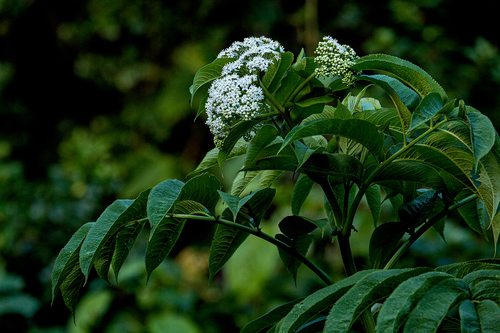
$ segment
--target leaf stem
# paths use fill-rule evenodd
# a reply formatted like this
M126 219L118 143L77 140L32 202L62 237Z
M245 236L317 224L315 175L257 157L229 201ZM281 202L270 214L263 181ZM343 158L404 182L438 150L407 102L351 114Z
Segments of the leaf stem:
M289 97L285 103L293 101L300 92L311 80L315 78L316 75L314 73L312 74L299 84Z
M395 264L402 256L411 245L419 238L431 227L440 220L447 215L452 211L457 209L466 204L476 199L478 195L473 194L444 209L440 212L431 218L428 222L423 225L404 242L398 250L392 257L383 269L386 270L393 268Z
M223 219L210 216L206 216L183 214L174 214L170 216L174 218L184 219L206 221L214 222L220 224L235 228L258 237L280 248L296 258L310 269L322 280L328 285L335 283L323 270L305 256L283 242L263 232L259 229L257 229Z

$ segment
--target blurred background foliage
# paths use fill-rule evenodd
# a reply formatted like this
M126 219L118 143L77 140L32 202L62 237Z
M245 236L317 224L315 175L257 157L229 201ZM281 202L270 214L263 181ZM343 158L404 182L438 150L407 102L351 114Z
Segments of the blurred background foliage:
M53 260L75 230L85 222L95 220L105 207L117 198L134 198L140 191L168 178L184 179L213 145L210 133L201 119L193 123L195 111L190 108L188 89L197 70L214 59L220 50L245 37L265 35L281 42L285 49L297 54L302 47L310 57L322 35L330 35L351 46L361 55L380 52L405 58L421 66L442 84L451 98L461 98L490 117L498 129L500 124L500 60L498 32L490 27L496 19L496 5L493 1L458 2L450 0L329 1L315 0L250 0L237 2L226 0L184 0L180 1L140 0L0 0L0 323L2 332L186 332L236 332L248 321L276 306L321 287L321 282L302 267L296 287L279 261L276 249L258 239L251 239L239 249L223 271L207 286L207 263L212 225L188 225L172 256L155 272L146 286L143 260L147 233L140 238L121 273L120 282L109 287L100 279L91 279L76 311L76 324L59 296L51 307L50 277ZM445 231L447 243L433 232L413 246L401 265L439 265L461 260L493 256L492 246L468 230L459 219L451 217ZM310 253L337 280L343 273L336 245L326 236L318 234ZM276 186L280 188L264 227L267 232L275 233L278 220L290 213L289 204L294 175L286 175ZM359 265L367 265L367 243L373 227L367 208L361 207L353 243ZM323 200L319 192L313 192L302 213L310 217L321 216ZM237 161L226 166L229 176L238 170ZM385 203L383 212L390 220L392 211ZM223 179L227 187L231 176Z

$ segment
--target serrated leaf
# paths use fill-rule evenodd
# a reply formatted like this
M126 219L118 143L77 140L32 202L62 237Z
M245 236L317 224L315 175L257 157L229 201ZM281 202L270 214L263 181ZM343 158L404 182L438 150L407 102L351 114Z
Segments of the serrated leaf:
M236 175L231 188L231 195L238 196L245 190L250 183L257 179L258 179L254 189L259 189L271 186L276 179L284 172L280 170L260 170L258 171L248 171L240 172Z
M151 274L163 261L168 255L177 241L184 227L186 220L184 219L176 219L166 216L157 225L154 231L151 231L150 237L147 246L145 258L146 269L148 274L147 279L148 281L151 275Z
M52 301L53 303L57 291L63 282L74 268L76 265L79 270L79 254L81 246L94 222L88 222L80 227L73 235L69 241L59 253L53 267L51 280L52 282Z
M306 174L301 174L297 180L293 191L292 198L292 214L299 215L302 206L310 192L314 184L314 183Z
M459 311L461 326L461 333L481 333L481 328L477 312L474 303L468 300L466 300L461 303L459 307Z
M344 120L340 119L320 119L299 125L295 127L288 133L283 142L281 150L291 144L291 143L304 138L317 135L338 135L355 141L366 147L375 157L381 150L384 143L384 138L383 134L379 132L376 126L366 121L358 119L348 119Z
M383 75L361 75L357 78L360 80L365 80L377 85L383 89L386 92L393 102L398 112L400 120L401 126L406 129L410 126L412 114L409 110L417 106L420 101L420 98L414 91L403 84L398 80L394 78Z
M117 200L106 208L89 231L82 245L80 252L80 266L86 280L94 263L96 265L96 269L100 277L107 280L107 275L111 263L116 233L127 224L146 217L146 204L148 201L148 196L151 190L149 189L144 191L134 200Z
M489 259L473 260L465 262L461 262L453 264L441 266L436 268L437 271L441 271L455 276L458 278L462 278L468 274L475 271L487 269L500 269L500 259Z
M85 276L78 265L74 265L68 273L63 281L60 286L62 297L66 306L73 313L73 317L75 320L75 307L78 300L79 293L83 286L86 280Z
M376 331L380 333L388 333L397 332L421 298L435 285L445 279L452 278L452 276L448 274L440 272L429 272L413 277L401 283L385 301L377 317Z
M391 163L380 172L377 175L373 181L375 183L379 183L385 187L385 181L408 181L421 184L437 190L445 188L444 181L437 170L427 163L424 163L416 159L411 158L401 158L396 160Z
M370 239L369 250L370 261L373 268L379 268L384 266L390 258L390 257L395 251L399 242L408 229L402 222L387 222L375 228Z
M277 332L282 333L292 332L306 323L319 314L326 313L339 298L343 295L355 284L368 275L374 272L374 270L363 270L347 278L341 280L332 285L321 289L313 293L297 304L293 308L284 319Z
M436 91L425 96L420 102L418 106L412 114L410 127L408 128L408 132L416 128L420 125L430 120L444 107L444 103L440 95Z
M490 300L483 300L478 303L476 307L479 319L481 326L481 333L493 333L500 332L500 321L498 320L500 317L500 306L494 302Z
M292 309L294 305L303 300L304 298L302 297L289 302L277 307L256 319L246 324L239 333L255 333L262 332L266 328L276 323L280 320Z
M136 241L143 228L147 221L141 221L124 226L116 235L116 246L113 257L112 262L112 266L115 276L116 281L118 281L118 276L122 266L129 253Z
M206 65L197 71L195 75L193 80L193 84L191 88L191 106L196 95L200 88L204 86L209 84L221 76L222 68L228 63L235 60L231 58L217 58L211 63Z
M278 234L274 237L277 239L292 247L294 250L303 255L305 255L307 252L313 239L313 234L307 234L297 235L294 239L290 239L290 238L282 234ZM292 276L296 285L296 279L298 270L302 263L302 262L292 255L286 251L278 247L278 251L280 258L288 271Z
M380 108L382 109L370 110L366 111L358 112L354 115L354 118L368 121L378 127L386 128L384 131L386 132L396 139L396 142L403 142L403 128L400 120L398 111L396 109Z
M497 278L494 278L480 281L473 285L472 290L472 300L478 300L489 299L497 303L500 301L500 273Z
M422 69L409 61L393 56L384 54L371 54L357 59L355 64L350 68L355 71L368 70L378 70L388 72L402 81L413 89L422 97L430 93L435 92L439 93L443 101L447 101L447 97L446 93L442 87L426 72Z
M449 311L457 304L468 297L469 289L467 283L460 279L450 278L442 281L431 288L422 298L417 304L409 316L404 328L404 332L421 332L423 333L436 332L440 324Z
M478 166L481 159L489 153L495 142L496 132L494 126L489 118L470 106L466 106L466 116L471 129L470 131L472 148L475 164L474 166L476 170Z
M325 324L324 331L333 333L348 332L361 313L370 308L376 302L386 297L393 292L394 288L402 282L412 277L423 273L430 270L426 268L416 268L414 269L400 269L376 271L368 275L357 283L348 291L334 304L329 313Z
M155 186L150 192L147 205L147 213L151 228L151 233L154 233L157 227L174 205L179 195L184 183L178 180L166 180Z

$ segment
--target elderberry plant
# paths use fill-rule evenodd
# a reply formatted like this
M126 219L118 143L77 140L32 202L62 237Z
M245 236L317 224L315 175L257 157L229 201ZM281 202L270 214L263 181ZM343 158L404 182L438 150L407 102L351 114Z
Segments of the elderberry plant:
M500 259L484 259L433 268L417 267L398 269L393 268L409 247L432 226L442 235L448 214L458 211L470 228L484 236L491 235L496 249L500 228L500 139L490 120L463 100L449 99L444 89L423 69L403 59L383 54L357 56L353 49L328 36L319 43L315 57L307 57L302 50L296 57L270 38L248 38L223 50L215 60L198 71L191 86L192 102L201 100L197 116L205 115L216 145L185 181L167 180L143 192L134 200L117 200L108 207L96 221L83 225L61 251L54 266L52 296L60 290L67 306L73 311L80 291L93 268L106 281L111 269L117 277L125 259L143 227L149 225L150 233L145 256L147 277L168 255L187 223L208 222L217 224L210 251L209 280L220 270L250 234L277 246L280 259L295 280L300 266L304 264L324 282L326 287L306 296L282 305L247 324L241 332L431 332L499 332L500 302ZM262 231L260 224L276 193L272 183L286 171L299 174L293 190L291 214L278 223L280 233L273 236ZM347 278L336 282L305 255L314 240L312 230L323 229L322 237L334 237L338 243ZM362 198L367 198L374 225L369 248L370 269L357 268L352 255L354 219ZM238 156L244 156L244 164L229 193L223 192L219 180L205 171ZM314 184L319 184L324 194L324 218L314 220L302 215L301 209ZM394 220L385 221L380 218L380 206L388 198L397 214ZM365 95L371 86L378 86L389 96L390 104ZM355 96L351 89L357 84L365 84ZM254 190L246 195L245 189L251 182Z

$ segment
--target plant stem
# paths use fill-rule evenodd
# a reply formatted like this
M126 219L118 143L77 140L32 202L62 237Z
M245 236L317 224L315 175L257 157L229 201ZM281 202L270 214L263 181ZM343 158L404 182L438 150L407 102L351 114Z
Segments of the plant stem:
M285 103L293 101L300 92L311 80L315 78L316 75L313 73L297 86L296 88L289 97Z
M321 279L328 285L335 283L323 270L305 256L283 242L263 232L259 229L255 229L251 227L229 221L224 219L207 216L183 214L174 214L170 216L174 218L205 221L209 221L224 225L238 229L258 237L280 248L296 258L309 268Z
M395 264L412 244L419 238L431 227L440 220L447 215L452 211L457 209L466 204L476 199L477 195L473 194L446 208L431 218L428 222L423 225L404 242L398 250L392 257L383 269L386 270L393 268Z
M260 86L262 89L266 98L279 113L282 116L289 127L290 131L294 126L293 122L287 113L287 112L284 108L274 97L267 89L262 83L260 80Z

